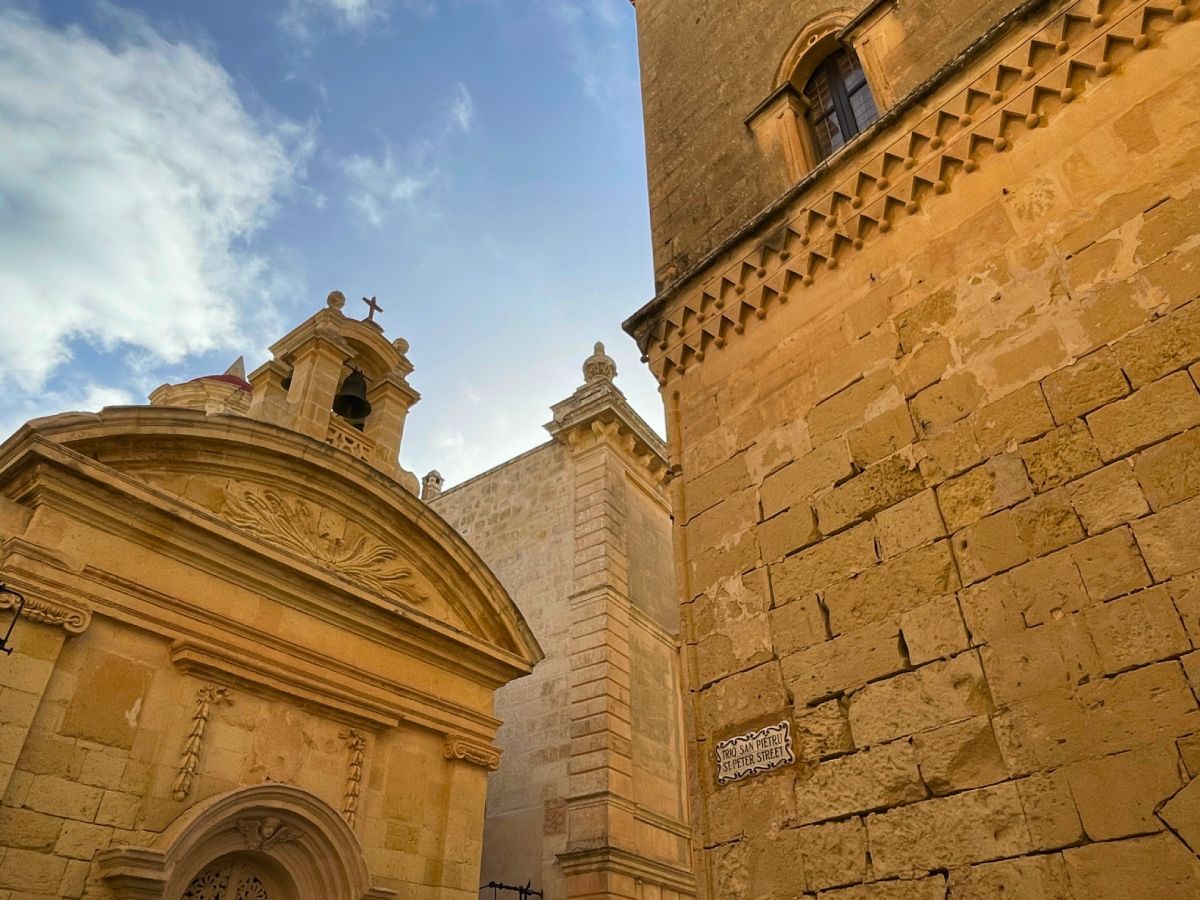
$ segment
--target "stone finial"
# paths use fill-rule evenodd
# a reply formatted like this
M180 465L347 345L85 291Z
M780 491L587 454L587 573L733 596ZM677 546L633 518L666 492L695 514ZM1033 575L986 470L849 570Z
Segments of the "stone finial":
M422 478L422 484L421 499L426 502L434 500L441 494L444 483L444 477L436 470L432 470Z
M335 291L330 292L327 298L327 306L332 309L340 311L344 308L346 301L345 295L340 291Z
M596 342L593 355L587 358L583 365L583 373L587 384L602 382L610 382L617 376L617 368L614 360L606 354L604 344L600 342Z
M246 374L244 356L239 356L229 367L224 373L224 375L238 378L245 382Z

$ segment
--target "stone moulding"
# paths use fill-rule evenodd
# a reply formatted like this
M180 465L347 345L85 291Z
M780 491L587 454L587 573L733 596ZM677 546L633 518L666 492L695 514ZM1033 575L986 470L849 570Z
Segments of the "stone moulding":
M696 891L695 878L688 869L613 847L579 850L556 854L563 876L610 872L624 875L640 882L652 884L675 891L686 896L694 896Z
M446 738L443 748L444 758L448 760L458 760L485 768L489 771L495 771L499 768L501 754L499 749L487 744L477 742L460 735L450 735Z
M65 585L58 582L54 575L71 569L70 564L42 548L19 538L9 538L0 549L0 580L7 582L25 597L25 606L21 614L24 619L41 624L60 627L69 634L80 634L88 628L92 619L92 610ZM0 611L13 609L17 603L10 594L0 594Z
M349 729L339 734L350 750L350 759L342 813L343 817L352 828L355 824L359 805L367 741L366 736L354 729Z
M254 486L228 491L220 514L231 524L268 542L325 566L335 573L382 595L395 597L418 605L428 600L428 595L417 586L417 577L414 567L403 562L395 549L363 534L349 540L324 534L321 529L322 510L305 500L268 487Z
M1153 46L1161 33L1194 17L1200 0L1077 0L1049 18L1041 27L868 160L853 166L834 188L817 197L806 196L794 204L784 224L775 227L765 241L724 270L678 298L637 327L636 335L653 373L664 384L744 332L750 319L764 319L774 306L786 304L795 290L809 287L853 253L885 237L908 216L936 207L935 197L951 192L957 179L978 171L990 154L1008 152L1023 132L1044 126L1061 106L1072 102L1109 75L1130 56Z

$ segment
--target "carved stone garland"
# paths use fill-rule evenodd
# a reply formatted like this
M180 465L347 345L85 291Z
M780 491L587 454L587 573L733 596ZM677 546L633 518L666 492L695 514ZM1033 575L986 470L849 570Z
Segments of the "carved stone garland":
M356 822L367 741L366 737L355 729L350 729L338 735L347 743L350 750L350 761L342 814L346 822L353 828Z
M213 705L232 704L232 697L227 688L221 687L206 686L199 689L196 700L196 709L192 719L192 727L182 752L177 775L172 790L172 798L178 801L185 800L190 793L198 767L203 740Z

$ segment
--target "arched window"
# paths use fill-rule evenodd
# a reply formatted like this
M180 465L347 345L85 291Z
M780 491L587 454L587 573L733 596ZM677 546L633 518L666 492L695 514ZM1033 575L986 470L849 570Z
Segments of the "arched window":
M818 65L806 82L803 93L808 106L807 118L813 134L814 148L819 159L825 159L879 118L878 110L857 55L846 47L839 47Z

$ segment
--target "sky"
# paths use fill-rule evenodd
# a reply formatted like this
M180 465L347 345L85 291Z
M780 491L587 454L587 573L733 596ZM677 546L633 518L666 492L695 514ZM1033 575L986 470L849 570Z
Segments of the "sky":
M377 296L386 333L410 341L413 385L424 397L409 416L400 462L420 475L436 467L452 485L545 441L550 407L582 383L580 365L600 339L619 365L618 387L661 434L661 402L652 378L619 323L653 295L634 16L625 0L0 0L0 430L5 435L33 416L143 402L156 386L223 371L242 354L250 371L268 358L268 346L318 309L334 288L347 294L347 315L366 316L358 297Z

